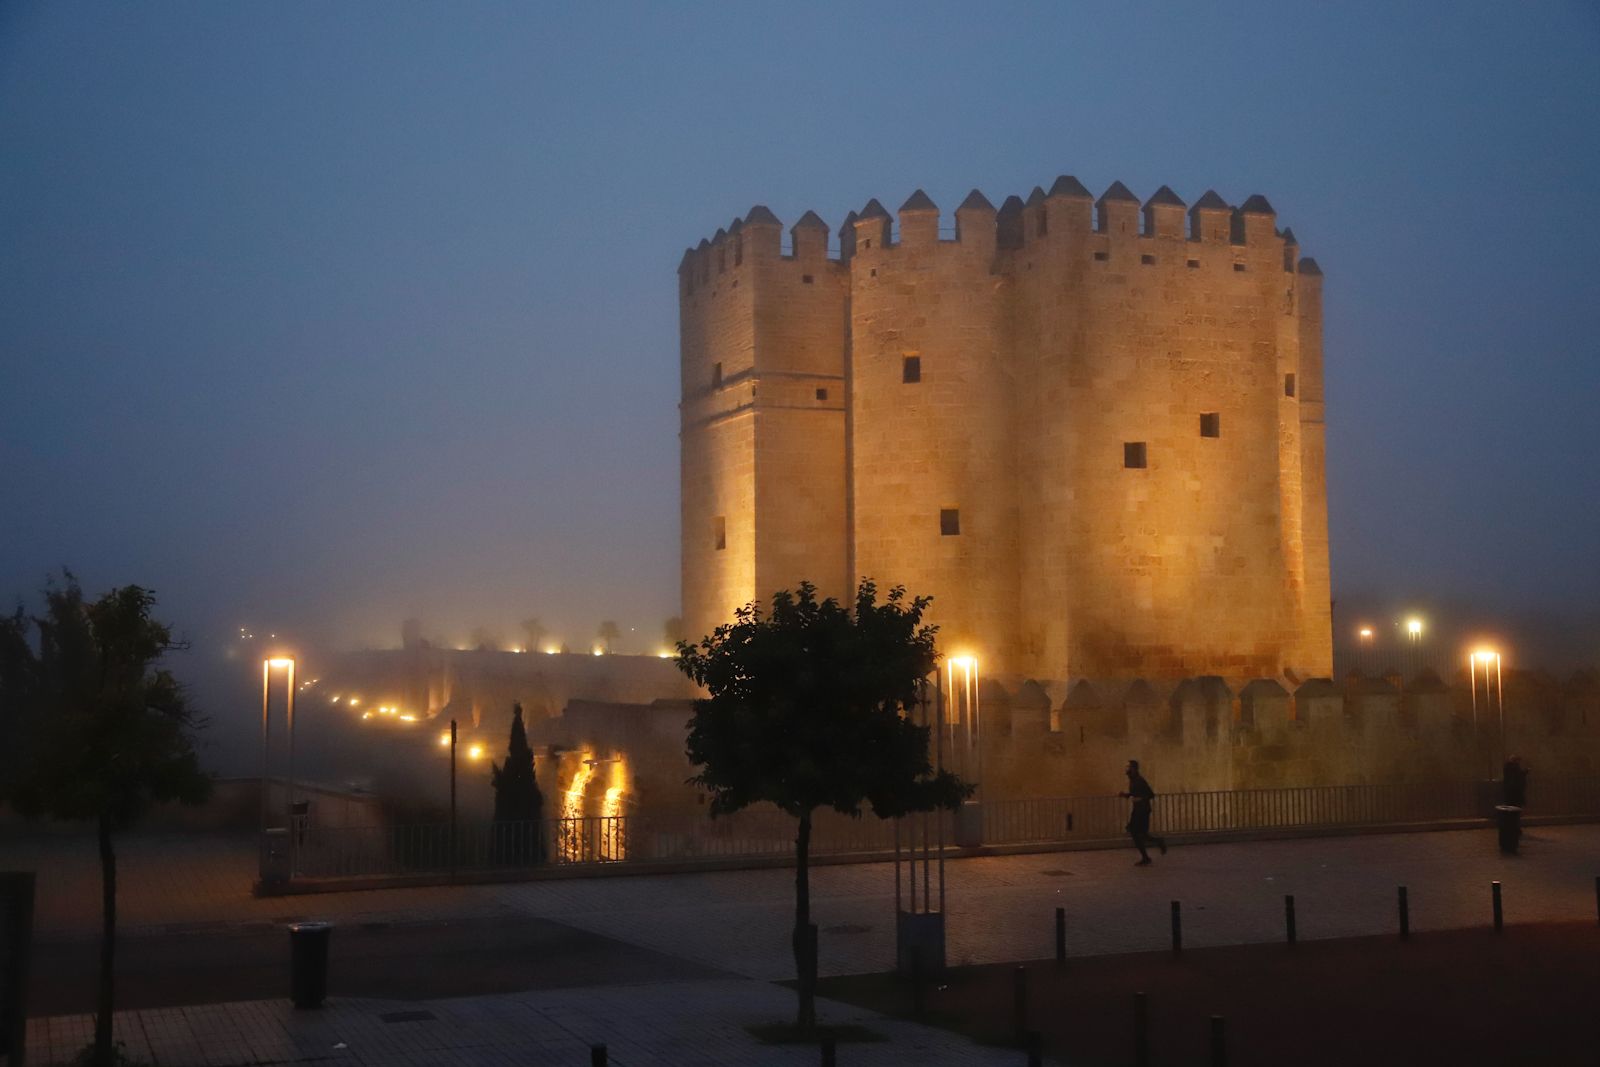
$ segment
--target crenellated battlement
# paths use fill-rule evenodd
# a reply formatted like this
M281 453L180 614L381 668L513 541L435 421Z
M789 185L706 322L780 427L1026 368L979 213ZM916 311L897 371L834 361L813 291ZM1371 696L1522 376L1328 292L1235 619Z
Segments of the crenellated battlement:
M954 213L954 227L943 226L940 208L924 190L916 189L893 216L876 197L844 217L837 232L837 246L830 246L831 229L815 211L807 210L784 237L784 223L765 205L755 205L746 216L685 251L678 269L686 292L709 284L712 275L743 264L744 257L827 259L846 266L861 253L884 253L906 246L917 250L942 245L960 245L998 253L1062 242L1083 244L1093 255L1109 257L1110 248L1154 242L1175 242L1238 251L1245 259L1281 260L1284 272L1295 273L1300 251L1291 231L1277 229L1275 211L1264 195L1252 194L1236 207L1209 189L1192 206L1165 184L1143 202L1122 181L1114 181L1097 197L1074 175L1060 175L1047 190L1036 185L1027 197L1007 196L998 211L981 191L973 188Z

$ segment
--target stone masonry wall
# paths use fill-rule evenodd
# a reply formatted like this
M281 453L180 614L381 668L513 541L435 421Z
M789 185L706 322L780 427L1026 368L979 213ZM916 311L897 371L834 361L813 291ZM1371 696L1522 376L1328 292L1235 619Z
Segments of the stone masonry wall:
M1191 209L1165 186L1143 205L1118 182L1096 200L1072 177L996 209L974 190L942 232L938 207L919 190L893 219L876 201L844 221L838 258L827 258L827 226L811 212L793 227L791 254L781 254L779 221L763 207L685 255L679 274L682 303L684 612L690 632L705 633L741 604L810 578L831 595L847 595L858 576L932 596L943 652L976 655L985 675L1011 683L1141 676L1161 681L1214 673L1237 685L1260 675L1299 680L1331 671L1321 359L1321 273L1259 195L1236 208L1209 192ZM727 545L716 549L707 530L722 515ZM748 429L723 428L748 416Z

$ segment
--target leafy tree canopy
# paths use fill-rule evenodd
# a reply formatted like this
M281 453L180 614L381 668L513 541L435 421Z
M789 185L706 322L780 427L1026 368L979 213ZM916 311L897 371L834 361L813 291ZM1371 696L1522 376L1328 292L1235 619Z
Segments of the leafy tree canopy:
M127 827L155 802L200 803L209 794L210 778L201 771L189 734L205 722L193 712L179 683L160 663L166 653L182 647L151 613L156 601L152 591L133 585L118 588L87 604L75 579L67 572L64 583L46 588L44 615L30 618L21 608L0 622L0 740L14 759L0 770L0 794L25 816L75 820L104 820L112 829Z
M696 702L687 743L688 756L701 771L692 781L710 791L712 815L732 812L764 800L799 818L822 806L857 816L867 804L880 818L957 805L972 789L949 772L934 773L929 760L929 731L901 713L920 697L922 681L935 668L935 628L921 622L930 597L907 598L904 588L895 586L879 604L874 582L863 580L852 612L831 598L819 600L811 583L775 595L767 615L752 603L697 644L679 643L678 666L711 695Z

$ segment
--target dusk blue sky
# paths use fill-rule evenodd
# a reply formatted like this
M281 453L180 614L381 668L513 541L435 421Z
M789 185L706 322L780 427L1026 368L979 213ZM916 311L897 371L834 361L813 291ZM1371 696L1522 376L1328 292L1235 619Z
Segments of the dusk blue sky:
M205 642L245 625L350 645L394 643L406 615L447 641L533 615L578 644L610 617L651 647L677 604L677 262L683 250L761 202L790 224L811 207L832 225L873 196L893 208L921 186L948 212L976 185L995 202L1071 172L1097 193L1119 178L1143 199L1165 182L1191 203L1210 187L1233 203L1262 192L1325 270L1328 451L1334 590L1342 605L1426 605L1485 625L1595 635L1600 606L1600 18L1593 3L1224 5L762 4L626 6L319 2L87 4L0 2L0 596L32 595L50 569L70 564L93 592L124 581L153 585L180 631Z

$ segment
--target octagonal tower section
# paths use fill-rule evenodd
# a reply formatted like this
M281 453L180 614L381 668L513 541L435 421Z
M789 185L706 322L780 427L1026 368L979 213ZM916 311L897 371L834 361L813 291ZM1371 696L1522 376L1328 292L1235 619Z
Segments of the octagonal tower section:
M792 229L789 248L784 249L781 223L766 206L758 206L715 238L686 253L680 269L680 412L682 599L685 628L695 638L732 619L737 608L809 579L827 596L846 592L844 308L847 294L845 266L828 256L826 224L810 212Z
M985 676L1006 675L1014 671L1017 537L1011 368L998 341L1002 279L995 275L996 214L991 204L975 190L956 211L956 226L941 237L939 208L920 189L900 207L898 241L888 214L874 199L857 218L851 271L851 456L855 575L935 598L927 620L940 626L939 646L945 653L976 656Z

